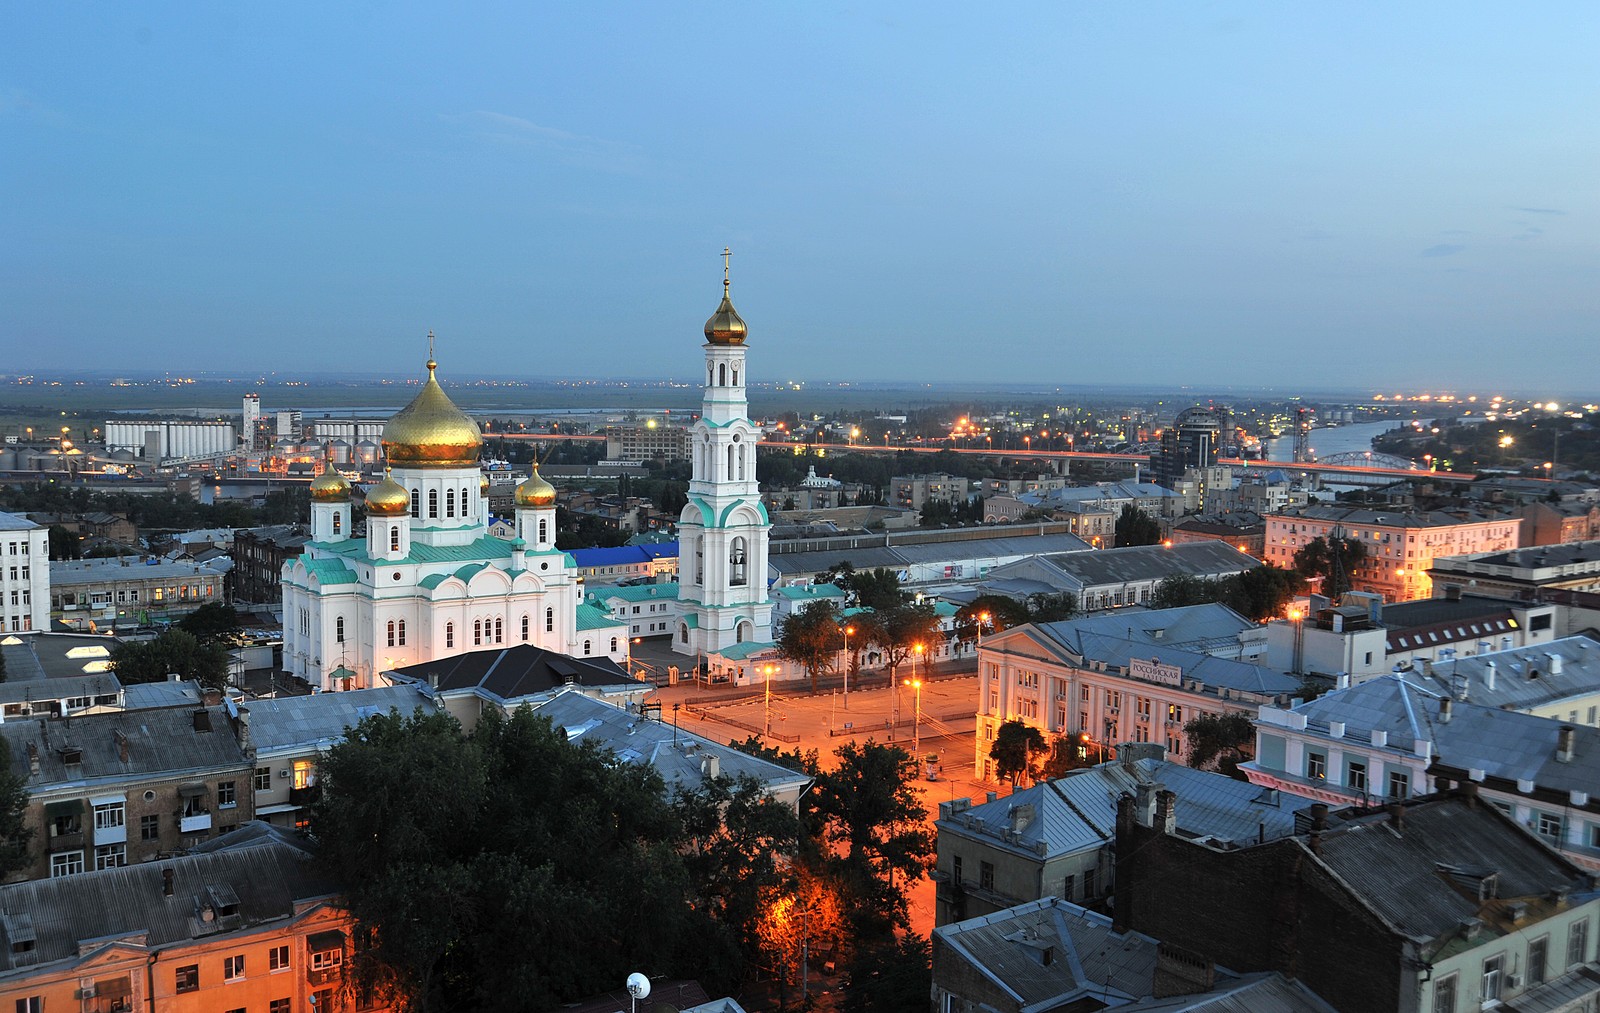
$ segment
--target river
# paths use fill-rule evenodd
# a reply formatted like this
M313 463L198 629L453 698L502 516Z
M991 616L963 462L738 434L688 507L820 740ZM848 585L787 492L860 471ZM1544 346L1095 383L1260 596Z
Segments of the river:
M1381 434L1407 425L1406 420L1395 420L1349 424L1336 427L1314 429L1310 434L1309 444L1315 458L1324 458L1338 453L1371 451L1373 438ZM1292 461L1294 437L1290 434L1275 439L1264 441L1267 460L1279 462Z

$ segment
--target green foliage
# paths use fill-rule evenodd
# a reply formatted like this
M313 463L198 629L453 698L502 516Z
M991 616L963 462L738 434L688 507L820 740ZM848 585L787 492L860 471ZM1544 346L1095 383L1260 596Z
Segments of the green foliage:
M934 835L927 822L919 791L914 786L917 762L900 747L879 744L870 739L863 744L848 743L834 751L839 762L833 770L821 773L812 791L828 864L839 880L848 908L848 916L859 932L869 934L908 924L906 888L926 873L934 855Z
M909 934L891 943L859 947L844 969L847 984L841 1009L847 1013L883 1013L887 1011L925 1011L928 1007L932 983L930 944L927 938Z
M820 673L832 668L843 648L842 620L837 606L832 601L812 601L782 621L776 643L779 656L802 665L810 678L813 692L817 692Z
M1250 718L1243 713L1233 712L1221 715L1202 715L1189 720L1184 727L1189 749L1189 766L1199 769L1211 769L1239 778L1238 764L1253 758L1255 730Z
M980 633L986 635L999 632L1028 622L1032 619L1027 605L1011 597L995 594L983 594L959 609L955 617L955 632L959 640L974 641Z
M82 558L81 539L78 534L60 525L53 524L47 530L49 556L51 560L66 560Z
M228 650L219 642L201 640L183 629L172 629L150 640L122 642L112 649L109 666L123 684L163 682L169 674L176 673L184 680L196 682L208 688L221 689L227 682L230 660Z
M937 632L938 616L931 601L913 604L901 605L858 615L853 619L863 644L872 644L882 650L889 669L891 681L897 677L898 669L915 651L918 645L928 648Z
M209 602L178 620L175 627L192 635L203 644L233 644L237 642L241 625L238 613L233 606L224 602Z
M841 588L846 594L846 606L886 610L905 604L909 596L903 591L897 574L893 571L883 567L858 572L851 563L846 562L819 574L819 582L832 583Z
M1265 564L1239 574L1218 578L1208 578L1179 574L1164 579L1153 590L1149 606L1156 609L1188 606L1216 602L1224 604L1250 619L1259 621L1283 614L1289 601L1303 590L1305 581L1297 572Z
M1080 756L1080 749L1084 747L1077 736L1057 736L1051 744L1049 754L1045 759L1040 769L1039 776L1041 780L1053 780L1062 776L1072 770L1093 765L1093 758Z
M25 788L26 778L11 772L11 757L9 749L0 749L0 879L27 867L31 861L30 843L34 832L26 824L24 817L30 796Z
M1019 720L1005 721L997 730L988 755L996 762L996 770L1000 777L1009 779L1015 788L1020 776L1034 772L1037 762L1050 750L1040 730Z
M750 793L749 785L730 781L672 800L653 766L620 762L593 743L576 744L524 708L509 718L488 710L470 737L447 715L379 715L364 719L320 763L323 796L313 808L312 825L322 859L345 887L345 901L361 925L375 930L368 975L382 968L411 1000L409 1009L511 1011L552 1007L614 986L630 972L701 978L713 988L727 988L740 974L737 931L715 920L713 912L741 910L738 884L758 881L768 867L763 848L780 849L794 829ZM737 811L728 833L708 828L711 811L724 801ZM691 866L708 875L704 884L693 881Z
M1078 611L1077 599L1069 593L1049 594L1040 592L1030 595L1027 601L1030 622L1040 623L1060 621L1072 618Z
M925 502L919 513L919 525L923 528L975 524L982 524L984 517L983 511L984 503L982 496L975 496L970 499L959 503L935 499L930 499Z
M1304 577L1319 577L1323 579L1321 593L1335 599L1351 588L1350 573L1366 559L1367 549L1365 543L1357 539L1331 536L1316 538L1295 552L1293 559L1295 571Z
M1130 503L1124 505L1115 523L1114 540L1115 547L1147 545L1155 544L1161 541L1161 529L1159 521Z

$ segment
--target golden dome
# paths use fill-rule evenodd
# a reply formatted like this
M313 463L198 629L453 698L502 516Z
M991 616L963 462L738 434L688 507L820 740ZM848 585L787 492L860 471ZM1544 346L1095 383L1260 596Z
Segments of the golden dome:
M402 516L410 512L411 497L409 491L386 473L385 479L367 491L366 500L367 512L369 516Z
M491 485L490 479L487 473L480 474L480 493L485 495L489 492Z
M531 476L517 486L515 492L515 502L518 507L548 507L554 505L556 498L556 489L547 481L540 476L537 462L532 467Z
M391 465L432 468L470 467L478 462L483 439L478 425L451 401L437 382L434 373L437 363L430 358L427 364L428 378L419 394L389 420L384 429L382 442L387 460Z
M729 250L725 248L724 253L725 265L724 292L722 300L717 310L707 321L703 333L709 343L721 345L743 345L747 336L748 327L732 305L729 291L730 285L728 259L731 255Z
M310 486L310 496L315 501L327 502L342 501L349 499L351 489L346 479L325 462L323 471L314 479Z

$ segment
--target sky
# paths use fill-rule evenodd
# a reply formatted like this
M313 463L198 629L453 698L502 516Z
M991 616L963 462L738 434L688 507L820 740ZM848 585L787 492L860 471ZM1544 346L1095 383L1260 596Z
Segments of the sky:
M1593 389L1600 373L1600 5L1593 3L878 3L346 3L331 4L7 4L0 12L0 373L60 369L417 373L434 330L442 376L649 377L698 375L702 325L720 300L723 246L732 247L733 300L749 324L753 379L1212 384L1399 389Z

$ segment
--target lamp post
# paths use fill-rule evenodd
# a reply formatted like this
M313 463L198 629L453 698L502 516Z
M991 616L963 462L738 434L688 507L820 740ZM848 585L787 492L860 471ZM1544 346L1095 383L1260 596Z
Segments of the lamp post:
M923 683L921 678L914 677L906 682L915 690L915 711L913 756L918 758L917 762L921 763L920 758L920 693Z
M764 738L770 738L771 718L770 706L771 702L771 678L778 666L768 663L763 666L763 672L765 676L765 691Z
M849 636L855 632L854 626L846 625L841 630L843 638L845 655L844 664L844 682L843 686L844 696L844 706L848 710L848 697L850 670L852 666L852 659L849 646Z
M981 651L982 637L985 625L990 621L990 614L986 611L979 614L976 618L978 620L975 651Z

